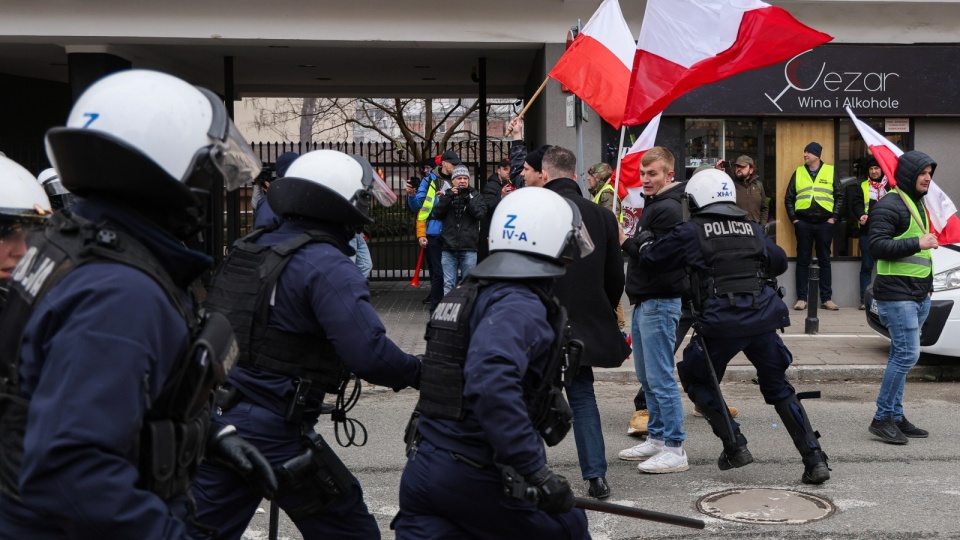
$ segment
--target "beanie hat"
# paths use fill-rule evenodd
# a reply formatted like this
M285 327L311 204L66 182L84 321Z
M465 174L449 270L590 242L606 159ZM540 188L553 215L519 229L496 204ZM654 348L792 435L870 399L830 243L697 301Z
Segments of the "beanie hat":
M811 142L804 148L804 152L810 153L814 155L818 158L820 158L822 153L822 147L819 143L815 142Z
M498 163L497 167L510 167L511 163L509 159L506 158L502 158Z
M613 171L611 166L609 164L601 162L594 165L588 170L588 174L592 175L597 178L598 182L606 182L611 176Z
M464 176L470 179L470 175L469 168L465 165L461 163L461 164L456 165L451 174L451 180L461 176Z
M527 154L525 161L533 169L538 172L542 172L542 161L545 153L552 145L544 145L539 148Z
M276 177L281 178L285 176L287 171L290 166L300 155L295 152L286 152L277 157L275 164Z
M863 159L863 163L862 167L864 172L868 171L872 167L879 167L879 164L876 158L872 156L868 156Z

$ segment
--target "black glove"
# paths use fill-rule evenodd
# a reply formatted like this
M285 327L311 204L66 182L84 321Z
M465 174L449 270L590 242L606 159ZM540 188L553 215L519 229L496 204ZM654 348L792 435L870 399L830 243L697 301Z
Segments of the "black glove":
M241 438L237 433L235 426L229 425L215 433L211 431L208 439L207 456L219 462L236 468L247 480L256 492L268 499L272 498L278 487L278 481L270 464L255 446Z
M574 495L568 482L565 477L558 475L545 466L538 471L528 476L525 481L537 490L537 503L538 507L548 513L555 514L569 512L575 505Z
M642 253L642 251L649 247L656 239L655 235L652 231L648 230L643 230L635 237L635 241L638 247L638 251Z

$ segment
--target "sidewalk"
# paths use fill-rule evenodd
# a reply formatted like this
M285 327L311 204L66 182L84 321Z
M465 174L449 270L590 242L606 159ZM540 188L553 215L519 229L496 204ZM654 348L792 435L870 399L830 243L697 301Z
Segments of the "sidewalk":
M886 365L889 348L888 341L875 333L866 323L865 313L853 307L842 306L839 311L818 310L819 332L815 335L804 334L807 312L790 310L792 324L781 337L794 356L793 364L787 373L790 380L849 380L853 381L880 380ZM421 354L425 351L424 333L428 316L428 306L422 303L429 291L429 282L423 283L418 289L405 282L371 282L371 302L387 328L387 335L404 350L412 354ZM943 359L928 364L922 360L910 373L910 379L924 379L957 378L960 373L960 359L953 364ZM620 382L637 382L631 357L618 368L594 370L596 380ZM734 358L728 366L725 380L739 380L748 381L755 376L755 371L743 354ZM627 328L629 328L631 311L624 295L623 302L627 310ZM688 334L684 341L684 346L690 339ZM676 359L682 356L682 346Z

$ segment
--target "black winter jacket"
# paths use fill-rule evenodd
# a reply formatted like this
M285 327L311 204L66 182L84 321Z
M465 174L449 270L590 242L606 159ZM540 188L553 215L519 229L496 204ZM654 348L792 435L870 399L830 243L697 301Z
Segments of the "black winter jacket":
M506 182L501 182L495 171L481 188L481 196L484 200L486 210L480 225L480 243L478 251L478 262L482 261L489 254L488 239L492 216L501 199L501 191ZM526 148L521 141L513 141L509 150L509 157L511 164L509 184L511 183L516 187L523 187L523 181L520 175L526 155Z
M916 254L921 251L919 245L919 238L894 239L909 228L912 217L907 206L896 193L889 193L869 209L869 219L870 227L869 231L871 255L877 260L892 260ZM933 280L932 275L926 278L876 275L873 288L874 298L879 301L898 301L909 300L922 301L926 295L932 292ZM925 194L916 192L916 180L926 166L936 167L936 162L924 153L917 151L910 151L900 157L896 173L897 189L914 201L925 229L929 227L927 214L922 199Z
M623 261L619 244L619 233L615 216L612 212L584 198L577 183L570 178L557 178L548 182L544 187L573 202L580 212L582 220L595 246L594 251L585 258L573 262L566 267L566 273L557 280L554 293L567 310L572 337L584 341L584 350L580 365L610 368L620 366L630 351L618 328L615 312L624 289Z
M485 213L486 207L480 194L475 188L462 188L458 194L453 194L452 187L442 194L432 212L432 216L442 221L441 242L443 251L477 251L479 244L480 234L479 223Z
M639 246L635 239L641 232L649 230L658 239L666 235L682 221L681 200L685 184L676 182L666 186L658 193L650 197L644 196L644 207L634 237L626 240L622 247L628 258L626 282L626 292L632 304L638 304L645 300L655 298L680 298L689 291L689 279L683 269L665 272L650 268L643 268L638 264Z

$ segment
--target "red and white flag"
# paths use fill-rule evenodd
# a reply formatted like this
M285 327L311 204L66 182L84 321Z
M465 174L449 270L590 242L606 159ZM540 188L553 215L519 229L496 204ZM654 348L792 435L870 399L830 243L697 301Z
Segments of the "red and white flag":
M957 216L957 208L952 201L935 182L931 181L927 194L924 198L924 204L927 209L932 231L937 237L940 245L960 242L960 220ZM871 127L857 118L849 106L845 109L880 166L891 187L896 187L897 183L895 176L899 158L903 154L902 150Z
M641 160L646 151L655 146L655 141L659 126L661 115L657 114L649 123L636 141L622 158L616 175L615 183L618 196L622 202L623 228L627 235L632 235L640 218L644 204L643 193L640 172Z
M633 63L632 75L623 120L625 125L638 125L647 121L677 98L695 88L722 80L739 73L775 64L833 39L828 35L801 24L786 11L757 0L647 0L646 9Z
M621 127L627 93L630 83L630 72L635 49L633 35L623 17L618 0L604 0L571 45L550 72L549 76L566 86L586 103L606 121L617 128Z

